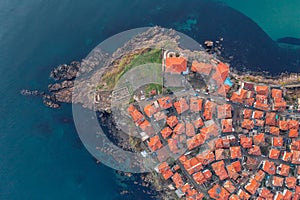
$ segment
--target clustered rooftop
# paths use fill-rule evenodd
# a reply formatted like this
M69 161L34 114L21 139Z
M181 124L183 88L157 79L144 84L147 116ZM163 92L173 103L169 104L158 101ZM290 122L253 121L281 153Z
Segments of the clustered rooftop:
M175 97L171 95L159 96L143 108L132 104L128 107L128 111L137 127L145 134L144 141L149 146L148 153L154 153L159 163L156 169L170 186L174 188L177 195L188 200L208 198L213 199L228 199L233 200L252 199L265 200L270 199L278 200L283 199L298 200L300 196L300 154L299 123L297 119L289 116L286 110L287 104L284 98L284 91L279 87L270 87L266 85L258 85L248 82L240 82L234 87L225 83L229 76L229 66L219 61L208 62L192 61L190 67L185 57L165 57L165 73L182 73L190 70L189 75L201 74L205 77L210 77L216 86L214 94L218 97L224 97L224 103L202 95ZM149 121L160 124L163 128L157 132ZM178 159L172 162L168 159L168 155L177 155Z

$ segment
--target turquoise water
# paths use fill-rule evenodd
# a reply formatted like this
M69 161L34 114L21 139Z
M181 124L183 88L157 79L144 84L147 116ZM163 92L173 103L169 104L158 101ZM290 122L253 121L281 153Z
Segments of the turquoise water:
M33 200L48 199L149 199L151 195L143 196L140 189L129 183L125 184L121 183L120 177L116 176L113 170L101 165L96 165L95 161L83 147L76 133L72 118L71 107L65 104L61 110L54 110L44 107L38 98L26 98L19 95L19 91L24 88L33 88L45 90L51 81L48 77L51 69L56 65L85 57L97 44L112 35L131 28L154 25L174 28L187 34L201 43L207 39L217 39L224 36L224 57L233 56L232 65L237 68L244 67L255 69L260 64L262 68L276 72L284 70L299 71L299 52L280 49L264 31L248 18L232 9L203 1L192 0L188 2L176 0L170 1L139 1L129 0L119 1L115 0L107 1L91 0L87 2L78 0L29 0L25 1L15 0L2 0L0 4L0 95L1 110L0 131L0 199L10 200L27 199ZM120 197L119 192L123 189L129 189L132 194Z
M228 0L221 0L231 7L238 10L246 15L256 22L269 36L275 40L279 38L286 37L288 36L293 37L300 38L300 14L299 10L300 6L300 1L296 0L283 1L281 0Z

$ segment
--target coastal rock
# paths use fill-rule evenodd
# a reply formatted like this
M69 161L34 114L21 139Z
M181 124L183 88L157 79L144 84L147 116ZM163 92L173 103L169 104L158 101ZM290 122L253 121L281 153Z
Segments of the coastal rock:
M56 68L51 71L50 76L52 78L57 81L60 80L69 80L74 79L77 75L77 73L80 67L81 63L77 61L74 61L69 64L70 65L64 64L60 65Z

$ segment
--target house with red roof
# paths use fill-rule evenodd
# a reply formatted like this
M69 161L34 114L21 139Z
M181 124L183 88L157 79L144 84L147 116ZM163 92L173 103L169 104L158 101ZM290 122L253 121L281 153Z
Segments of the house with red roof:
M180 100L175 102L174 105L174 106L176 110L179 115L183 113L188 110L189 110L189 105L188 105L186 100L185 98L181 98Z
M216 184L209 190L208 191L209 196L213 199L219 200L228 199L230 194L229 193L229 192L218 184Z
M273 175L276 173L276 168L275 163L267 160L264 160L263 163L262 169L267 173Z
M277 160L278 159L280 155L280 151L276 149L272 148L269 152L269 158L272 159L276 159Z
M255 90L257 94L262 95L268 96L269 92L269 87L265 85L257 85L256 87L255 85Z
M240 143L243 148L251 148L252 146L252 138L251 138L244 136L240 138Z
M218 85L219 85L223 84L227 77L228 77L229 71L229 66L227 64L220 62L215 69L215 73L212 75L212 79L215 80Z
M173 132L172 129L168 128L170 127L166 127L161 130L161 134L164 139L168 138L172 133Z
M232 118L232 109L230 104L222 104L224 105L219 105L217 106L218 118L221 119Z
M232 119L223 119L221 120L222 128L222 132L225 133L233 132L234 130L232 122Z
M253 142L254 144L259 146L260 145L264 144L265 142L265 134L263 133L259 133L261 134L254 135L253 138Z
M198 112L201 111L203 106L202 107L203 103L203 99L196 97L191 97L190 100L190 110L194 112Z
M254 195L258 189L260 185L261 184L254 179L252 179L245 185L245 189L251 194Z
M176 172L172 177L171 180L172 178L172 180L175 184L176 188L181 188L184 184L184 183L180 174Z
M230 147L230 152L232 160L233 159L237 158L241 158L242 156L241 151L241 147L239 146L232 146L234 147Z
M165 72L173 73L178 74L182 73L183 72L187 71L187 59L185 57L181 56L177 57L175 56L169 57L171 56L167 56L165 60Z
M176 116L171 116L169 117L168 117L166 122L167 124L170 128L174 128L178 123L178 120Z
M159 172L160 172L165 180L169 179L172 175L173 177L173 173L169 166L167 162L165 162L161 163L158 167Z
M206 75L208 76L212 70L213 69L213 65L209 63L199 62L195 60L192 62L191 71L194 72L195 72L202 75Z
M154 152L163 147L163 146L158 135L156 135L151 138L150 139L148 145L151 150L154 151Z
M211 165L215 173L220 179L220 180L224 180L229 177L227 172L225 168L225 164L223 160L221 161L216 162Z
M277 116L275 112L267 112L266 115L266 123L265 121L266 125L275 126L277 125Z
M163 109L167 109L172 107L173 106L172 101L172 100L169 96L166 96L162 97L157 100L159 104L159 106Z

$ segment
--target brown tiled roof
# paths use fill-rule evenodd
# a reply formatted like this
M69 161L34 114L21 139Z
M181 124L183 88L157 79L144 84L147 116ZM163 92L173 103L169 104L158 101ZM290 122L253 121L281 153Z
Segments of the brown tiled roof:
M252 146L252 138L245 137L241 137L240 139L240 143L243 148L251 148Z
M212 64L200 62L198 62L194 60L192 63L191 71L196 72L200 74L207 75L209 75L213 67Z
M172 128L173 128L178 124L178 120L176 116L171 116L167 118L167 124Z
M272 183L273 186L277 187L281 187L283 185L284 179L284 178L277 176L273 176Z
M250 130L254 128L254 121L249 119L244 119L242 123L242 128L244 128Z
M261 155L261 151L259 146L255 145L253 145L253 147L248 150L248 153L251 155L260 156Z
M230 152L232 160L233 159L237 158L241 158L242 156L241 151L241 147L239 146L233 146L235 147L230 147Z
M221 123L222 125L222 132L226 133L234 131L233 130L232 119L222 119Z
M164 96L166 97L162 97L158 99L158 102L161 108L163 109L167 109L172 107L173 105L172 106L172 101L170 97L168 96Z
M188 110L189 110L189 105L188 105L186 100L185 98L181 98L180 100L175 102L174 105L174 106L176 110L179 115Z
M291 151L293 155L292 158L292 163L294 164L298 164L299 166L300 162L300 151L294 150Z
M159 111L154 105L148 104L150 105L145 106L144 109L145 114L149 117L152 117L155 113Z
M275 112L267 112L266 115L266 124L272 126L276 126L277 125L276 114Z
M282 158L282 160L286 161L287 162L291 162L292 158L292 155L294 155L290 152L284 151Z
M227 77L229 73L229 66L224 63L221 62L217 65L215 73L213 74L212 79L213 79L218 83L216 84L220 84L224 83L224 82Z
M216 184L209 190L208 191L209 196L213 199L221 200L225 199L224 200L229 198L229 194L230 195L227 190L226 190L218 184Z
M167 72L176 73L180 73L186 71L187 67L187 59L184 57L178 57L172 56L174 57L167 57L165 61L165 67L166 65L165 71Z
M195 129L193 124L191 123L187 123L186 126L186 135L190 137L195 136Z
M182 123L178 123L173 130L173 132L177 134L178 135L183 134L185 131L185 125Z
M269 158L274 159L278 159L280 154L280 151L276 149L272 148L269 152Z
M255 92L256 90L257 94L264 95L268 95L269 91L269 87L267 86L262 86L258 85L256 86L255 87Z
M281 164L277 167L278 174L282 176L288 176L290 171L290 166L289 165Z
M219 119L229 118L233 118L232 117L231 109L232 109L230 104L222 104L224 105L219 105L217 106L218 116Z
M201 99L197 97L191 97L190 100L190 110L194 112L198 112L202 110L203 99Z
M264 143L265 141L265 134L264 133L260 133L260 134L253 136L253 141L255 145L260 145Z
M282 98L282 90L280 89L272 89L272 98Z
M274 162L268 161L266 159L263 163L263 170L268 173L272 175L274 175L276 171L276 167Z
M253 111L250 109L244 109L243 113L244 119L248 119L252 117L252 115Z
M162 144L159 138L159 136L155 135L154 137L150 138L148 145L149 147L152 151L156 151L161 148L162 148L163 145Z
M223 186L228 192L232 194L234 192L236 188L230 180L229 180L225 181L225 183L223 185Z
M184 184L184 183L180 174L176 172L172 177L172 179L176 186L176 188L179 188L183 186Z
M221 161L216 162L211 165L217 176L219 176L220 180L224 180L229 177L228 176L226 169L225 171L225 165L223 160Z
M162 129L161 132L162 135L164 139L165 139L171 135L172 133L172 129L168 128L170 127L166 127Z
M295 177L286 177L285 182L285 184L288 188L292 189L296 189L295 188L297 182L297 178Z
M259 181L258 183L255 179L251 179L248 184L245 185L245 189L251 194L254 195L259 187L260 186Z
M282 130L287 131L289 129L289 125L288 121L282 120L280 120L279 123L279 128Z
M273 146L278 147L284 146L283 145L283 138L281 137L273 137L273 141L272 139L273 143L272 141L273 145Z
M257 119L261 119L264 115L264 112L256 110L255 109L253 116L253 118Z

